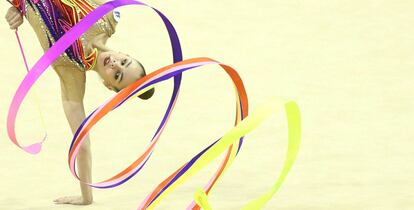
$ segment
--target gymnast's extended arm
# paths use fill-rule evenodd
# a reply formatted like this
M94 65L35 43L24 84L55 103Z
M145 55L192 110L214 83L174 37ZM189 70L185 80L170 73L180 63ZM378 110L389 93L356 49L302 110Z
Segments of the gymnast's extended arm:
M85 118L85 113L83 101L85 92L86 77L85 72L80 71L74 67L66 66L54 66L55 71L58 73L60 79L62 103L65 114L73 134L75 134L76 131ZM91 184L92 181L91 172L91 153L89 135L82 145L78 154L77 161L77 165L80 179ZM56 203L61 204L88 205L92 203L93 199L91 186L80 182L82 196L68 196L59 198L55 200Z
M83 99L85 91L85 73L67 66L54 66L55 71L58 73L61 83L62 101L65 114L73 133L74 133L85 118L85 112L83 103ZM81 180L90 183L92 179L91 176L91 160L90 141L88 136L78 153L77 162L78 170ZM81 183L80 184L82 196L67 196L56 199L54 201L59 204L87 205L92 203L93 199L91 186ZM19 10L12 6L8 10L5 17L11 29L14 30L18 28L23 22L23 18Z

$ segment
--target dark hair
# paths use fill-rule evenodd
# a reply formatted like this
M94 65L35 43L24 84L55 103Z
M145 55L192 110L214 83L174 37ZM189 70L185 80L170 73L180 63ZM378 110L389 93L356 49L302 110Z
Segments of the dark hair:
M140 98L146 100L152 97L155 91L154 87L153 89L152 87L151 89L138 96ZM146 76L145 68L143 66L139 61L136 62L139 64L143 71L142 77ZM115 87L113 87L113 89L115 92L119 92L121 90Z

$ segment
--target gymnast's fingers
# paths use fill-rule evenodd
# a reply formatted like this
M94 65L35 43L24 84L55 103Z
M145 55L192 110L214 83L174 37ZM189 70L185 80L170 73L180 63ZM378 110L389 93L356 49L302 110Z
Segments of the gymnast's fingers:
M20 23L16 23L11 26L10 27L11 30L15 30L22 24Z
M14 7L11 7L7 12L5 17L8 22L12 19L17 16L21 16L20 12Z
M23 18L18 16L9 22L10 28L11 29L15 29L20 26L23 22Z
M21 18L22 20L22 17L18 14L12 14L7 17L7 21L9 25L10 26L14 24L17 20Z
M22 16L19 14L13 14L11 18L10 17L9 22L13 22L19 19L22 19Z
M6 21L9 22L15 15L15 14L8 12L5 17Z

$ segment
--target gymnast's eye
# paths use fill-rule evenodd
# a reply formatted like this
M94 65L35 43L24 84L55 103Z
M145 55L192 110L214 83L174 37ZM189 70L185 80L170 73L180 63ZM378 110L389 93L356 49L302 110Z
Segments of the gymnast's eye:
M123 59L121 62L121 64L123 67L126 63L127 59Z
M114 75L115 80L119 80L118 79L121 73L118 71L115 75L115 77Z

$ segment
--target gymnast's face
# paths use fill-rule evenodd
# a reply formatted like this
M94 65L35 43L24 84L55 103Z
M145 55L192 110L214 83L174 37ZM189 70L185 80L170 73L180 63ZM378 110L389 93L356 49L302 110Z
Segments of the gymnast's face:
M104 81L104 85L108 88L117 92L132 83L144 76L145 76L145 71L140 63L135 59L125 54L112 51L106 51L108 52L103 52L98 55L96 66L96 69L95 69Z

